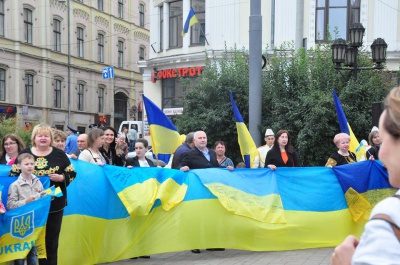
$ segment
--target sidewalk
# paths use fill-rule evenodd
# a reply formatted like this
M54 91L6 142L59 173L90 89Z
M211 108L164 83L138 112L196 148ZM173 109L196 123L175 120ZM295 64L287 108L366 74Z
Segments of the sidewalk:
M296 250L291 251L271 252L257 252L247 251L228 249L224 251L208 251L204 250L199 254L194 254L189 251L152 255L150 259L131 259L109 263L107 264L120 265L181 265L188 265L192 264L197 265L238 265L242 264L251 265L264 265L268 264L275 265L298 265L302 264L307 265L329 265L333 248L322 248L318 249Z

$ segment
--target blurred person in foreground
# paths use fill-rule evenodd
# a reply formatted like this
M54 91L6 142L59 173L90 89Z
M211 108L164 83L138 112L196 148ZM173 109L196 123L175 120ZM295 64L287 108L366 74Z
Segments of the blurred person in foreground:
M398 190L394 196L385 199L378 203L372 210L370 220L366 223L365 228L360 240L353 236L348 236L340 246L336 247L331 259L331 265L370 265L393 264L400 264L400 228L400 190ZM388 171L390 184L394 187L400 188L400 165L399 161L400 153L400 87L396 87L390 92L385 101L385 107L379 121L380 135L382 142L379 156L381 161L386 167Z

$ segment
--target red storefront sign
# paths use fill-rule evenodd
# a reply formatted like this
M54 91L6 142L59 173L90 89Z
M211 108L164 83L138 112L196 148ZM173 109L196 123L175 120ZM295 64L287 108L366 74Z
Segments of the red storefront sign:
M151 76L151 80L154 84L157 80L165 79L181 77L188 77L188 76L192 77L201 75L203 66L198 66L196 67L190 67L178 68L168 69L156 71L152 71Z

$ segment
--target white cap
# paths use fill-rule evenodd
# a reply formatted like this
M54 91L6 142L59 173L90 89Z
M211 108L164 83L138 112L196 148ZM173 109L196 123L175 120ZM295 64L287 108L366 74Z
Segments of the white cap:
M376 131L378 131L379 133L379 131L378 127L374 126L373 127L371 130L371 132Z
M270 129L267 129L265 133L265 136L274 136L274 132Z

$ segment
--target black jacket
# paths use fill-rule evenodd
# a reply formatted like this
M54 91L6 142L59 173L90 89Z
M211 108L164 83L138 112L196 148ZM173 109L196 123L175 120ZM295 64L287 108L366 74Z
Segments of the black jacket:
M139 160L138 162L138 158L136 155L135 157L131 157L126 160L126 162L125 166L127 166L140 167ZM150 167L154 167L155 166L152 160L151 160L146 157L146 159Z
M284 162L282 158L280 149L278 148L271 148L273 149L269 150L266 156L265 162L265 166L263 167L267 168L267 166L271 164L276 166L277 167L296 167L301 166L300 163L298 156L296 151L292 147L292 153L287 152L288 160L286 164Z
M178 169L184 166L188 166L190 170L191 169L199 169L216 167L220 167L216 157L216 155L215 151L211 150L209 150L210 157L210 161L208 161L201 151L198 148L194 147L196 148L187 151L182 154Z

